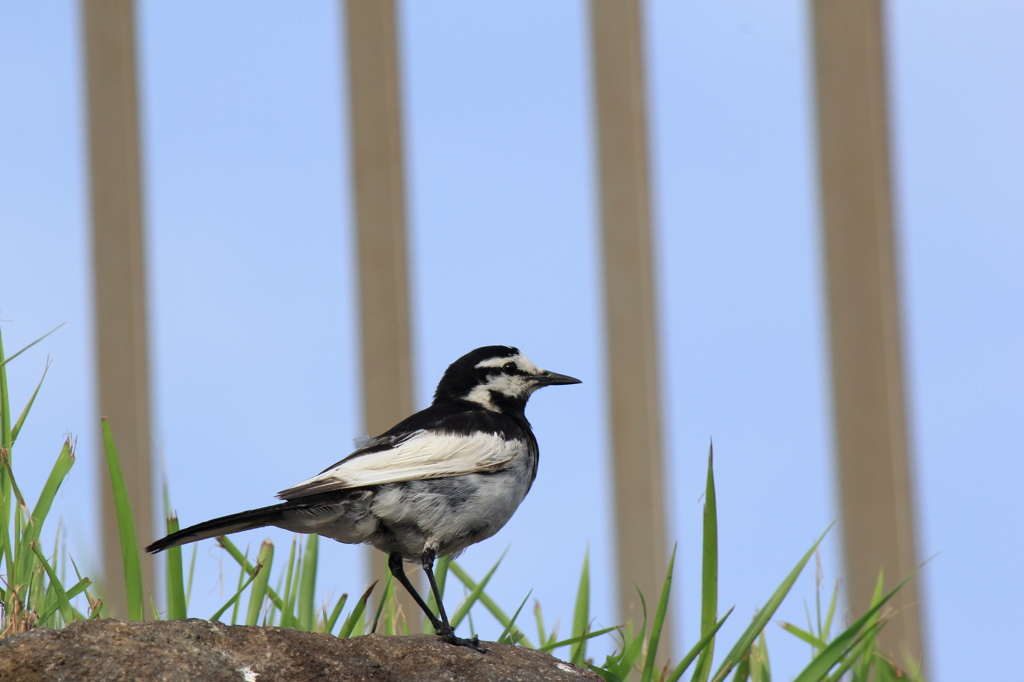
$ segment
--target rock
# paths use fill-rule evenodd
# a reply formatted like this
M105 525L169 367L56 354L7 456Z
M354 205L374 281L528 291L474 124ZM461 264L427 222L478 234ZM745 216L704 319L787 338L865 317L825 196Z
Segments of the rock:
M75 622L63 630L38 628L0 640L0 682L104 680L111 682L138 680L225 682L327 681L344 682L470 681L474 682L601 681L598 675L557 659L546 653L490 642L487 654L446 644L433 635L387 636L372 635L350 639L274 627L231 626L197 619L157 622L124 622L109 620Z

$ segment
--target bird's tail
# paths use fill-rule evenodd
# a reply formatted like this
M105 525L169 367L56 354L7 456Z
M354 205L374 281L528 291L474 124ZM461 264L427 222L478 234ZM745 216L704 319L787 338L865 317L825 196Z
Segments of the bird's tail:
M171 534L153 543L146 548L147 552L156 553L172 547L190 543L209 538L262 527L274 524L282 519L286 503L229 515L194 525Z

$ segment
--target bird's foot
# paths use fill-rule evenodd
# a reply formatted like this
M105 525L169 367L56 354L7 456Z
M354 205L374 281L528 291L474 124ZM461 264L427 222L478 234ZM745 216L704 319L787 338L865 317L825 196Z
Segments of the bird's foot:
M489 649L481 645L477 635L470 638L462 638L455 636L453 629L446 632L439 632L438 635L442 641L455 646L461 646L471 648L481 653L486 653Z

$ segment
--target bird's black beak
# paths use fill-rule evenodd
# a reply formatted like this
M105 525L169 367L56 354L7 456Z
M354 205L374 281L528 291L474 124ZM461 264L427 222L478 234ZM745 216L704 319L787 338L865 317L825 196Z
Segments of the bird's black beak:
M534 381L538 386L565 385L582 383L581 380L565 375L548 371L544 371L534 377Z

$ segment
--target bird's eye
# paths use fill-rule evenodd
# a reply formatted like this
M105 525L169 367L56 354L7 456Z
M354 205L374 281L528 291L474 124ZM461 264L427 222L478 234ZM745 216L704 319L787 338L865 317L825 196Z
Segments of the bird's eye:
M512 374L517 370L517 365L513 362L508 362L502 368L505 373Z

